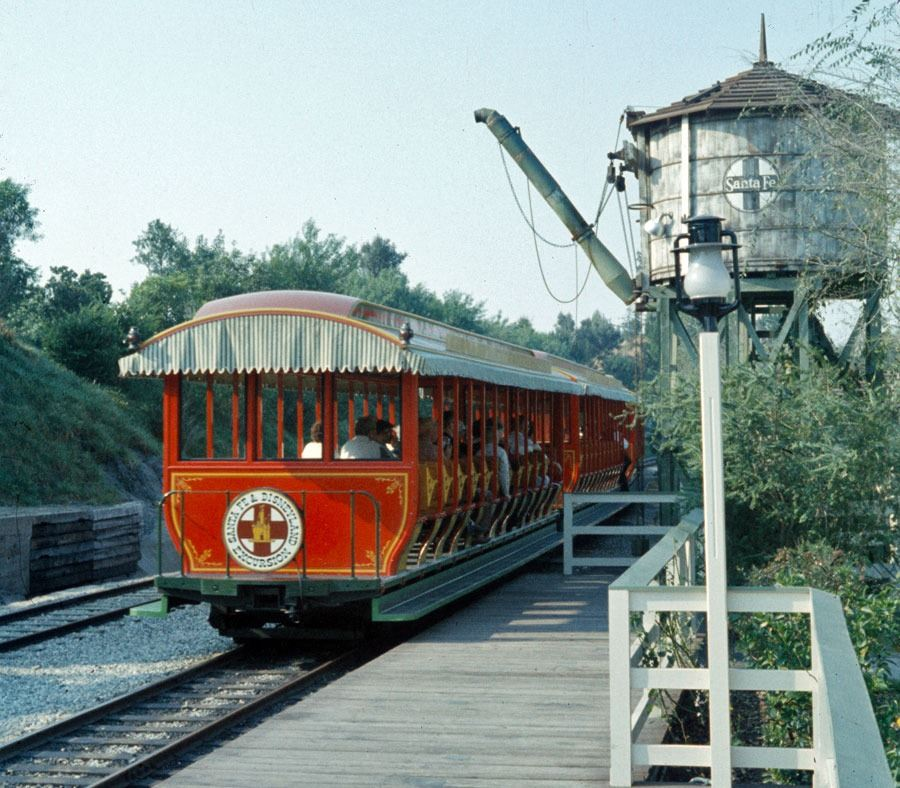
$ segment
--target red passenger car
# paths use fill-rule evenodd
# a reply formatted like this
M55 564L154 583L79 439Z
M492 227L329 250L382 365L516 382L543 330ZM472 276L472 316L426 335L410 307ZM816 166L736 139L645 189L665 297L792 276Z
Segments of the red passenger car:
M347 296L305 291L271 291L230 297L205 304L192 320L157 334L120 362L121 375L164 378L163 511L167 531L181 558L180 572L158 575L157 585L170 603L209 601L212 624L232 636L303 636L318 627L417 618L523 564L559 544L558 511L562 491L612 489L631 473L642 451L642 434L626 416L632 396L613 378L567 361Z

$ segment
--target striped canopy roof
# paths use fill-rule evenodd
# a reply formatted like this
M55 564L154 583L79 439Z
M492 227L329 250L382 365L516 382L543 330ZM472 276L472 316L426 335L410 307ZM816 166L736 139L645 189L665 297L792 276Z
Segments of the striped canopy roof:
M455 376L529 389L599 395L610 399L630 401L634 398L615 378L563 359L457 329L439 323L343 295L303 291L273 291L235 296L206 303L191 320L157 334L119 362L121 376L201 375L258 372L411 372L426 376ZM400 336L405 323L413 332L406 343Z

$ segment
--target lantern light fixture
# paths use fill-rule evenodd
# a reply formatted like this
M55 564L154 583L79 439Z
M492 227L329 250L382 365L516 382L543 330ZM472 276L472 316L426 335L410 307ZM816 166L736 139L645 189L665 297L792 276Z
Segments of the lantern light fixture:
M740 300L740 285L736 235L733 230L723 229L721 217L704 215L687 218L688 232L679 234L674 240L676 305L680 310L697 318L703 325L705 331L715 331L719 320L738 307ZM682 278L681 258L686 251L688 255L687 271ZM731 251L731 272L727 269L722 253ZM726 301L733 283L734 289L734 300Z

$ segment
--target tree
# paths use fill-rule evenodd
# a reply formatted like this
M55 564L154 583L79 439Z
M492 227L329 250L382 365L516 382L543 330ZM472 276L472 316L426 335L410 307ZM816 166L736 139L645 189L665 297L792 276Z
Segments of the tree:
M29 187L16 183L10 179L0 180L0 317L6 317L32 294L37 280L37 271L16 255L15 246L19 240L37 240L38 211L29 204Z
M345 280L357 267L356 254L347 248L343 238L330 234L321 239L321 232L312 220L306 220L300 233L287 243L274 245L254 264L250 279L250 290L302 289L331 292L345 292Z
M150 222L145 230L133 244L136 251L133 262L145 266L151 275L158 275L182 271L188 269L191 255L187 240L171 226L157 219Z
M568 358L572 358L572 349L574 342L576 330L575 320L571 314L562 312L558 314L556 322L548 338L548 351L562 357Z
M729 525L729 564L739 575L768 560L777 548L794 546L805 540L817 540L854 553L865 560L890 558L897 549L893 510L900 495L897 461L900 453L900 377L895 372L876 385L849 375L834 365L815 357L806 371L783 357L772 364L729 365L722 377L722 417L727 521ZM653 443L658 451L672 451L688 479L699 480L701 465L698 376L689 374L678 378L673 390L642 399L643 416L654 423Z
M115 384L117 377L117 359L121 350L122 330L114 310L105 304L94 302L63 314L46 324L42 337L43 350L52 358L88 380L107 385Z
M146 267L151 274L131 290L122 309L123 318L137 327L142 335L146 336L191 318L198 308L205 302L251 290L251 272L255 264L255 258L242 252L233 246L229 248L221 231L210 241L203 236L198 237L192 249L183 236L170 226L155 219L134 243L136 254L133 261Z
M373 240L361 245L359 252L359 265L361 270L366 272L373 276L377 276L386 271L396 271L407 257L406 253L398 252L393 243L377 234Z
M522 317L512 323L499 312L487 321L484 327L485 333L498 339L522 346L541 350L545 349L547 335L536 331L528 318Z
M591 365L599 358L602 364L602 359L619 345L622 339L622 331L597 310L590 317L582 321L575 333L572 344L572 356L577 362L587 365Z
M816 92L802 89L809 83L799 84L796 103L802 111L802 126L809 152L796 164L796 170L820 173L820 188L833 194L833 213L826 225L810 227L839 243L844 258L828 270L815 270L803 285L810 291L813 308L830 298L873 297L880 299L880 312L894 330L900 321L900 300L897 295L900 215L900 161L896 155L900 131L900 6L893 0L882 2L858 1L839 30L816 39L794 56L810 62L809 76L828 84ZM879 311L872 309L863 315L859 326L873 327ZM786 185L792 175L786 172Z
M117 358L121 349L121 339L124 334L115 310L111 305L112 289L104 274L87 270L79 274L66 266L53 266L48 283L31 302L31 322L25 335L41 346L49 356L81 376L99 383L112 384L115 380Z
M451 325L468 331L479 331L485 320L485 305L483 301L476 302L472 295L457 290L451 290L444 293L443 300L443 321Z
M72 313L91 304L105 305L110 303L113 291L104 273L96 273L86 270L80 274L65 266L52 266L51 276L44 288L44 304L43 311L45 320Z

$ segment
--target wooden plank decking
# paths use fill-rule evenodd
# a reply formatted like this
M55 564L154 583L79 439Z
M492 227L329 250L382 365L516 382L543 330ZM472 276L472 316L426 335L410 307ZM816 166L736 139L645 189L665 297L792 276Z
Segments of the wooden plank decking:
M163 783L170 786L376 785L381 786L604 786L608 779L608 701L606 588L609 578L597 574L563 577L559 563L525 572L424 633L286 709L246 733L208 753Z

